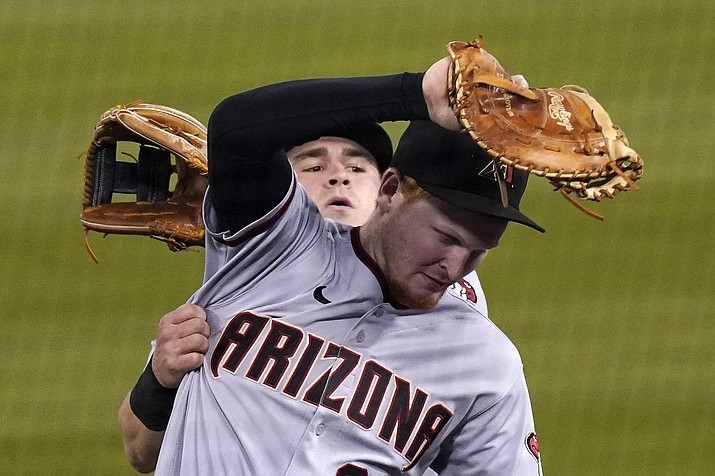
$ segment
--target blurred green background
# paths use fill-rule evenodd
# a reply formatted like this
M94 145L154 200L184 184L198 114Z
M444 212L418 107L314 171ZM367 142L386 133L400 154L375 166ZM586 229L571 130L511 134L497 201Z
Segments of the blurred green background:
M293 1L73 1L5 0L0 3L0 203L5 203L5 230L0 246L3 361L0 372L0 474L133 474L123 456L116 416L118 405L139 374L160 316L184 302L201 281L203 250L172 253L161 243L146 238L90 235L90 243L102 262L93 264L83 247L79 215L83 184L83 153L100 114L113 105L139 99L181 109L205 123L213 107L227 95L270 82L303 77L381 74L423 70L446 53L447 41L485 35L487 47L511 73L523 73L533 87L580 83L602 102L645 160L646 170L640 189L592 207L607 217L603 224L579 212L541 180L533 180L523 208L549 231L544 235L514 226L481 270L492 318L522 350L547 475L706 475L715 467L715 323L713 227L714 92L715 5L709 0L576 1L544 0L539 2L431 0ZM397 138L405 124L393 124L389 130Z

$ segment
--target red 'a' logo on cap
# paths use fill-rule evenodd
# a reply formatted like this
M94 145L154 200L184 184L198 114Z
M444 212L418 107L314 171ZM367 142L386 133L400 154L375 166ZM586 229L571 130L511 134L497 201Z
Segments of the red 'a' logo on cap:
M480 171L478 175L489 179L497 182L497 163L498 165L498 172L505 183L512 185L513 181L513 175L514 167L497 161L492 161L487 165Z

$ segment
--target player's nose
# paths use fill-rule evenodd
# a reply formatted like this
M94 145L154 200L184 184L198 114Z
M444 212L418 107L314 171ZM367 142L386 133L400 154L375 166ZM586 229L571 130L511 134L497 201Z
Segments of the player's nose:
M350 178L348 173L343 169L337 170L332 171L328 178L327 182L329 186L333 187L339 185L348 185L350 182Z
M450 282L454 282L463 276L471 266L475 266L475 256L468 250L458 246L454 246L446 251L440 263L440 267L442 268Z

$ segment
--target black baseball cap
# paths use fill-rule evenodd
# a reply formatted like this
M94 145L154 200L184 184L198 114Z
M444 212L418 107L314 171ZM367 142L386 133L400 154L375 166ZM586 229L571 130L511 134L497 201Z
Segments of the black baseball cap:
M546 231L519 210L519 203L527 185L528 173L495 161L488 153L478 146L467 133L448 130L430 121L412 121L401 138L395 151L391 165L396 168L404 175L411 177L426 191L450 204L472 211L508 220L526 225L543 233ZM508 198L508 207L502 204L500 189L496 173L500 174L506 186Z
M322 133L321 137L331 136L345 138L353 141L365 148L375 159L377 163L379 171L382 173L390 166L393 154L393 148L391 140L387 132L378 123L364 123L331 129Z

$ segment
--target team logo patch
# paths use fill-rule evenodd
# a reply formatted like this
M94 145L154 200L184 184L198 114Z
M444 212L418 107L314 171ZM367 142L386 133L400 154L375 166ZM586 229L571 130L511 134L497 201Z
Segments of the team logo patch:
M453 284L453 288L460 297L465 300L473 303L477 303L477 296L476 292L470 283L463 279L461 279Z
M500 162L492 161L482 169L478 175L493 181L498 181L497 173L499 173L503 182L513 187L513 177L514 167Z
M323 285L316 287L313 293L313 297L319 302L323 304L329 304L331 301L326 298L323 294L323 290L327 287Z
M530 453L534 456L537 461L540 459L539 446L538 440L536 434L533 432L526 437L525 442L526 446Z

